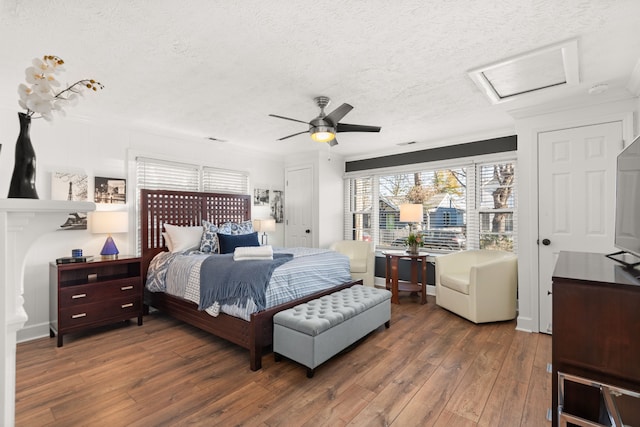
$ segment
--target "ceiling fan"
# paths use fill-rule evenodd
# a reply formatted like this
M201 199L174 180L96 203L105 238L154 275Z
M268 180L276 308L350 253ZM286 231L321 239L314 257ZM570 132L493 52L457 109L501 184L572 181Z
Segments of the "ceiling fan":
M354 108L351 105L344 103L327 115L323 109L330 104L330 98L325 96L319 96L314 98L315 103L320 109L320 114L309 122L273 114L269 114L269 116L297 122L308 124L309 128L308 130L292 134L278 139L278 141L302 134L306 133L310 133L312 140L319 142L326 142L331 146L337 146L336 133L343 132L378 132L382 129L377 126L372 126L338 123L342 118Z

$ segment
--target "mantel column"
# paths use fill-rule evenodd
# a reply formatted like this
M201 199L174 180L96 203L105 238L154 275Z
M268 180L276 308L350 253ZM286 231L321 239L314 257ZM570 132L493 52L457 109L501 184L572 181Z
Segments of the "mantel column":
M2 383L0 394L2 405L0 409L1 424L5 426L13 426L15 422L15 407L16 339L17 331L23 327L28 318L24 306L24 271L26 256L33 243L44 234L56 230L65 220L70 212L86 212L95 210L95 204L89 202L46 201L27 199L0 199L0 294L3 298L0 308L0 317L3 323L0 333L0 345L4 359L4 365L0 371L0 379Z

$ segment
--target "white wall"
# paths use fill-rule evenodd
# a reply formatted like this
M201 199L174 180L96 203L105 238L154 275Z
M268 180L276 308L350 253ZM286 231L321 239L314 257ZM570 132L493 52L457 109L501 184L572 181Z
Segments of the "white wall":
M89 201L93 201L93 180L95 176L126 178L128 204L124 205L98 205L98 210L114 209L127 210L130 214L130 233L113 235L120 253L126 254L135 252L135 235L133 177L128 159L133 161L136 154L231 169L244 170L250 173L251 193L255 184L262 188L283 189L284 175L284 162L274 156L239 150L229 145L211 142L188 136L155 134L152 129L142 129L107 123L91 123L70 116L57 118L50 123L40 119L32 120L31 137L37 156L37 173L36 186L40 199L51 199L51 173L56 171L67 172L85 172L89 178ZM92 234L85 230L51 232L41 237L28 254L25 270L25 308L29 317L24 329L18 332L18 340L22 341L48 335L49 303L49 263L62 256L70 256L73 248L81 248L86 255L99 253L106 236ZM17 111L0 109L0 145L0 197L7 197L14 162L14 147L19 131ZM278 229L269 235L269 244L282 245L284 228L279 224ZM269 207L252 207L252 218L263 218L269 216Z
M561 129L611 121L622 121L625 140L630 141L634 132L633 118L638 106L638 99L628 99L623 101L615 101L587 107L536 115L516 120L516 130L518 138L518 264L519 273L518 311L517 328L521 330L539 332L539 321L538 248L536 242L538 238L538 179L537 140L539 132Z

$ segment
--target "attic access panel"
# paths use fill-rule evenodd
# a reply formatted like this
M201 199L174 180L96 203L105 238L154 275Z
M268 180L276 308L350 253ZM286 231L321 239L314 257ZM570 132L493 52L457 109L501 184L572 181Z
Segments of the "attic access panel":
M566 85L574 85L579 83L579 71L577 43L577 38L564 42L552 45L519 55L468 71L470 77L489 99L494 104L518 98L535 92Z

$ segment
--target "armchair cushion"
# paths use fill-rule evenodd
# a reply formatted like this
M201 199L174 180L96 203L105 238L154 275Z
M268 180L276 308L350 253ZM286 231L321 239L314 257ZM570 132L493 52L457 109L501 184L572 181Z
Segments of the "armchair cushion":
M442 273L440 279L441 285L448 288L467 295L469 294L469 285L470 287L469 273L447 274Z
M366 258L362 259L357 259L353 258L355 259L350 259L350 268L351 272L358 273L365 273L367 270L367 260Z

